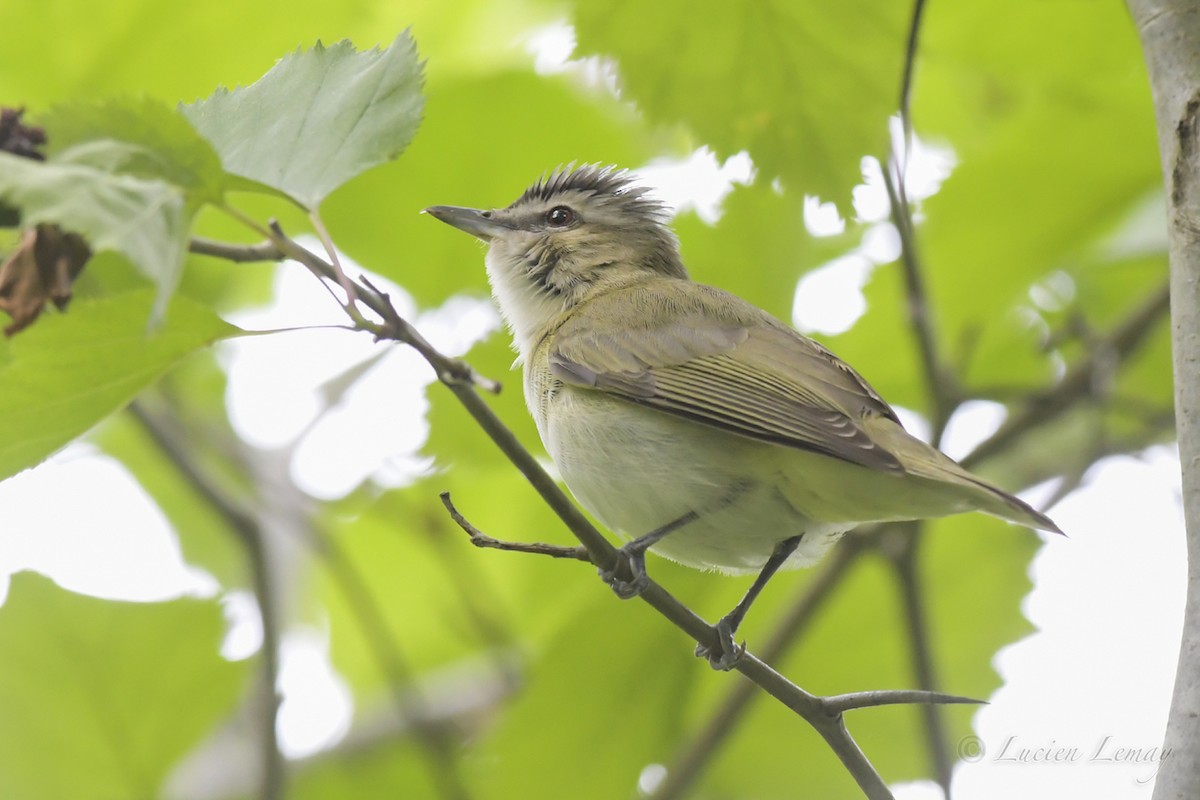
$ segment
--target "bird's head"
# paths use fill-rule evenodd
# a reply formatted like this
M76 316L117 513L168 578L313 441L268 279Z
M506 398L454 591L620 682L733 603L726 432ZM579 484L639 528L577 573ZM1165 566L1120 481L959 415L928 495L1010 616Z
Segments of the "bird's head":
M612 167L588 166L561 169L531 186L508 207L488 210L438 205L425 210L434 217L476 237L490 245L485 265L494 294L521 350L555 317L598 291L604 291L654 277L688 277L679 255L677 238L667 226L667 211L661 203L647 196L647 189L634 185L630 173Z

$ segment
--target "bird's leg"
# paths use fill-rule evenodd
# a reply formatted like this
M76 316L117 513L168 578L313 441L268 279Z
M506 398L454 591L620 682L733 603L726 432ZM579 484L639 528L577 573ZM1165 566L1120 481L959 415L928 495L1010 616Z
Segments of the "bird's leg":
M680 517L665 524L647 534L628 542L617 550L617 560L611 570L600 569L598 573L620 598L627 599L637 596L645 589L649 581L645 566L645 554L647 550L667 535L698 518L696 511L690 511ZM623 572L631 576L629 580L620 577Z
M795 551L803 538L802 534L781 541L775 548L751 586L737 605L714 626L719 647L715 649L703 644L698 644L695 653L697 657L706 657L713 669L726 670L732 669L740 659L745 650L744 645L737 645L734 640L734 635L752 604L770 579Z

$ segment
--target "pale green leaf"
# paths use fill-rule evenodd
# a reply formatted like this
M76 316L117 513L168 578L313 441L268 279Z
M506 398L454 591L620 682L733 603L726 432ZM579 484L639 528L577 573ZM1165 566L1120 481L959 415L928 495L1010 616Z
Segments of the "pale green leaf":
M229 534L228 523L219 510L203 497L142 425L129 413L118 413L110 416L87 436L86 440L120 461L165 516L179 543L185 562L208 573L226 589L247 587L252 579L241 541ZM235 474L227 478L235 485L249 482L245 475ZM192 359L185 367L190 369L198 359ZM185 369L175 369L172 378ZM194 449L199 450L202 445L197 442ZM171 390L177 388L172 380Z
M693 643L661 617L647 613L641 603L623 603L590 574L591 591L529 669L528 684L492 726L470 765L483 797L570 797L579 800L636 797L639 777L647 766L668 761L675 751L682 718L696 679L709 669L692 656Z
M123 405L188 354L238 330L207 309L183 298L176 298L164 327L148 332L145 323L153 298L148 290L106 298L77 300L66 314L48 315L20 336L0 342L0 478L7 477L41 461Z
M939 193L924 204L928 221L918 230L937 333L947 353L961 356L964 380L971 385L1030 385L1050 380L1053 368L1046 354L1033 354L1017 307L1029 304L1029 287L1054 270L1071 270L1136 206L1161 185L1153 110L1138 45L1125 8L1075 0L1049 2L986 0L968 5L952 4L929 16L925 53L912 99L918 133L948 142L961 160ZM1145 284L1129 297L1136 297L1152 287Z
M152 315L158 321L179 280L191 217L184 189L159 179L147 179L112 171L143 157L138 149L113 141L83 143L60 154L55 161L41 162L0 153L0 198L21 209L23 224L54 223L66 230L83 235L94 250L110 250L121 253L157 284L158 292Z
M111 172L147 179L159 179L187 191L188 203L220 202L228 182L218 157L210 144L194 130L178 111L148 98L60 104L36 119L48 132L50 158L70 163L87 164Z
M607 56L616 61L623 90L654 121L685 124L722 157L747 149L767 182L781 176L790 188L844 204L852 186L859 182L862 156L884 154L888 141L888 117L898 110L908 4L879 0L832 3L796 3L791 0L733 3L717 0L634 3L609 0L575 2L574 20L581 54Z
M678 218L673 224L680 238L684 260L694 280L729 290L765 309L783 320L791 320L797 282L803 274L850 250L854 244L853 234L862 233L852 226L850 234L815 238L804 227L803 198L799 192L778 192L761 182L748 186L735 186L722 203L722 215L716 226L706 224L693 214Z
M431 799L445 796L445 780L438 777L448 771L445 766L435 763L428 747L422 747L416 737L391 737L375 747L344 747L334 753L322 753L310 761L297 764L289 783L289 800L392 800L396 798Z
M932 523L927 527L919 554L919 573L941 690L984 699L1000 684L991 662L995 650L1028 632L1029 626L1020 614L1019 601L1029 591L1028 562L1039 540L1037 534L973 513ZM875 689L915 688L910 641L898 576L887 560L869 551L851 568L775 668L810 692L824 695ZM803 784L806 797L836 798L861 796L852 779L827 746L801 719L776 702L755 702L705 768L694 797L788 798ZM861 709L846 717L847 728L888 783L928 777L929 760L918 711L912 705ZM757 602L740 633L756 653L823 566L777 575ZM651 562L652 574L704 616L714 619L730 607L749 582L715 575L668 574L657 562ZM706 674L698 679L703 693L691 698L684 741L694 738L732 687L728 675ZM969 721L978 706L958 706L944 710L951 745L969 732Z
M102 800L158 797L161 783L176 762L234 708L247 676L246 664L223 661L218 652L224 627L221 609L215 601L187 599L151 604L103 600L67 592L36 573L20 573L12 578L6 604L0 608L0 729L0 796L28 800Z
M227 171L286 193L307 208L315 209L332 191L367 169L397 157L410 142L422 117L421 70L412 38L405 31L387 49L356 52L349 40L293 53L285 57L252 86L219 90L206 99L181 107L186 118L215 146Z
M437 494L447 490L473 522L499 538L536 539L567 545L575 542L523 478L512 469L475 469L465 465L380 496L364 509L337 508L329 517L341 521L337 563L318 571L313 589L331 626L331 650L334 663L346 680L376 697L388 676L380 661L379 640L382 632L362 625L358 601L345 581L348 568L368 587L393 642L387 646L402 653L412 670L437 670L487 648L538 639L550 627L557 627L576 592L589 590L594 570L585 565L559 563L476 549L448 515ZM543 601L548 595L559 599L551 605Z
M641 117L606 93L583 91L567 76L544 77L515 70L436 83L432 74L427 118L421 132L403 158L367 174L331 198L321 212L335 238L353 242L353 257L403 286L422 304L433 304L467 288L486 295L482 249L477 241L419 212L428 206L442 204L488 207L508 205L547 170L572 161L612 163L631 168L650 159L663 145ZM519 117L520 109L538 109L537 134L531 136L527 119ZM511 124L489 126L486 135L475 135L481 120L511 119Z

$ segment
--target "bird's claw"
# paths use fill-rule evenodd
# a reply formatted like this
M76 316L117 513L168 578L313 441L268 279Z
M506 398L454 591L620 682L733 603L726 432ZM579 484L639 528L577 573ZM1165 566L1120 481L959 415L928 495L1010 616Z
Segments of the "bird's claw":
M723 671L731 670L738 664L745 652L745 646L744 642L740 645L735 642L733 637L734 629L726 618L722 618L713 628L718 647L714 648L700 642L695 649L695 656L706 658L713 669Z
M629 599L638 596L649 586L650 580L645 567L645 555L643 551L635 549L629 549L628 545L617 550L617 560L610 570L602 569L598 570L601 579L608 584L620 599Z

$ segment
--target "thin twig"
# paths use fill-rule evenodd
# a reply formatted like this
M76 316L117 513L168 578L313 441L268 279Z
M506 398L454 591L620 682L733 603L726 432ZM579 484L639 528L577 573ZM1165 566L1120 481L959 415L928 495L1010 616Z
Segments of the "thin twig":
M355 285L355 292L361 302L382 318L392 313L394 330L377 330L372 326L366 328L381 338L396 340L414 347L437 372L441 382L454 381L467 382L494 394L501 392L501 384L479 374L463 361L442 355L412 326L395 314L388 295L374 286L367 278L361 277L361 285ZM270 240L254 245L236 245L193 236L189 243L190 252L214 256L241 263L290 259L298 262L320 277L337 282L338 274L331 264L295 242L284 234L278 222L272 221L269 227Z
M880 169L888 196L892 219L901 243L901 265L904 277L909 321L917 341L930 398L933 438L936 443L955 406L961 401L962 392L940 356L918 251L906 184L906 172L911 151L912 127L910 103L925 0L915 0L908 33L904 67L899 95L899 111L902 129L902 148L899 153L893 146L892 156Z
M516 646L516 636L510 623L511 615L506 615L496 601L500 593L490 586L492 576L481 568L481 562L462 551L459 540L442 535L441 525L434 525L430 517L431 524L424 527L429 543L443 562L446 579L451 583L468 619L486 646L486 655L493 663L498 675L515 690L522 682L522 676L509 652L520 649Z
M1096 348L1104 353L1101 357L1093 352L1073 365L1053 388L1008 418L996 433L983 442L967 457L962 460L964 466L990 458L1029 432L1051 421L1070 408L1080 398L1093 394L1098 375L1112 371L1122 362L1128 360L1145 342L1158 323L1168 315L1170 300L1169 287L1165 284L1152 293L1105 336L1101 338Z
M617 562L616 550L586 518L476 392L472 373L462 362L443 356L401 318L384 293L363 285L360 295L364 303L383 318L383 326L362 326L380 338L389 338L412 345L434 369L440 379L582 544L592 562L602 569L611 570ZM845 728L841 709L827 709L820 698L808 693L747 651L734 667L808 722L825 740L870 800L891 799L890 790ZM715 648L718 644L716 630L656 583L651 580L639 597L700 644ZM332 279L332 266L293 241L273 222L270 227L270 239L283 253ZM838 700L846 708L853 706L849 695Z
M267 261L279 261L285 257L274 244L269 241L251 245L235 244L194 236L189 240L189 251L198 254L206 255L237 263L249 263Z
M200 466L182 439L166 422L147 410L142 403L135 401L129 407L132 416L186 480L223 519L246 548L258 604L263 638L260 694L266 707L259 728L262 771L259 797L263 800L281 800L286 794L286 775L285 764L278 742L277 721L281 698L278 691L279 666L280 622L263 531L252 512L218 486Z
M912 134L911 111L911 96L914 80L919 40L925 5L925 0L915 0L909 26L901 84L899 110L906 147L903 164L907 167Z
M716 752L736 731L755 698L761 696L756 685L748 681L740 681L733 684L706 722L669 763L666 776L646 800L678 800L688 793L705 768L712 763ZM769 663L777 663L789 646L808 625L866 548L866 539L861 536L853 535L836 548L812 579L806 583L762 649L762 658Z
M974 705L987 704L984 700L938 692L918 690L877 690L825 697L822 701L831 712L837 712L889 705L915 705L926 706L933 705L966 704Z
M335 247L322 219L316 210L309 210L308 217L328 257L329 262L335 273L335 279L346 295L346 305L353 308L359 298L354 285L345 273Z
M455 523L466 532L475 546L480 548L549 556L553 558L577 560L592 564L588 551L581 546L568 547L539 543L512 542L496 539L482 532L465 518L453 503L449 492L444 491L439 494L440 499Z
M888 193L893 218L901 243L901 260L910 325L918 344L931 410L931 440L939 444L952 414L963 398L961 387L940 354L922 268L917 251L916 236L906 184L906 176L912 152L913 132L911 102L925 1L914 0L910 21L899 99L899 109L902 131L902 148L883 171L884 184ZM918 522L888 531L888 537L899 537L901 551L891 562L898 580L912 645L913 668L919 688L934 692L938 685L921 585L916 581L917 557L920 529ZM930 756L938 783L948 798L951 767L944 718L938 705L922 705L921 712Z
M925 599L918 573L920 545L923 540L923 525L919 522L899 523L887 533L880 550L890 561L902 599L903 612L911 646L912 667L917 686L925 691L936 691L940 684L934 659L929 619L925 607ZM920 709L934 774L946 797L950 797L950 784L953 759L944 717L937 706L923 705Z
M312 549L329 570L363 628L368 645L386 677L399 718L408 722L420 733L418 741L430 753L434 781L439 786L439 795L447 800L467 800L469 795L459 771L447 724L435 725L438 715L431 713L418 691L404 688L415 684L415 673L392 637L378 605L355 567L332 537L323 536L318 543L307 537L297 537ZM148 412L140 402L134 402L130 408L132 414L188 482L225 521L250 552L257 594L270 591L270 576L265 548L254 543L264 541L262 531L253 513L216 484L202 468L182 441L182 436L170 429L168 421ZM272 599L259 599L264 635L264 673L278 674L279 619ZM272 688L273 707L269 726L263 721L263 736L279 754L275 720L279 699ZM263 780L273 788L262 790L261 798L283 798L283 779L266 771ZM279 755L280 769L284 763Z
M923 273L917 253L916 241L908 206L902 197L898 183L892 174L892 164L882 169L884 183L890 201L892 218L901 242L901 266L905 284L906 304L910 325L917 342L921 364L929 394L931 425L935 442L962 398L962 391L941 358L927 295Z
M437 350L411 325L397 313L387 294L378 289L364 279L364 285L357 287L356 292L364 304L384 320L383 327L368 326L359 320L355 321L381 339L390 339L410 345L433 367L440 381L448 386L475 385L493 393L500 392L500 384L482 377L461 360L446 357ZM299 262L327 279L337 280L337 273L332 265L286 236L277 222L272 220L270 227L271 240L287 257Z
M350 606L364 633L364 639L387 679L387 686L400 719L412 724L418 733L417 740L424 746L432 761L432 772L441 797L451 800L467 800L470 795L459 769L454 743L451 737L453 719L443 719L432 713L422 693L416 689L416 672L390 632L387 622L367 583L334 537L321 535L319 553Z

